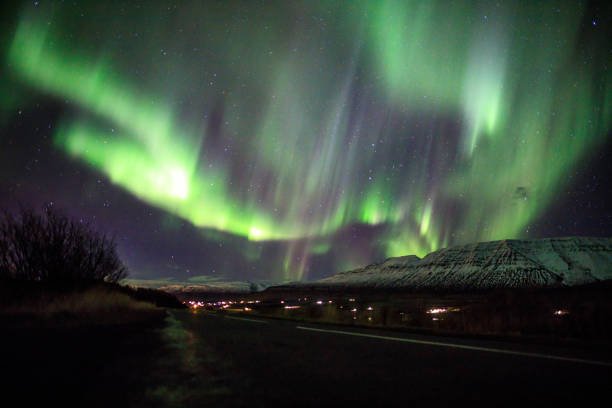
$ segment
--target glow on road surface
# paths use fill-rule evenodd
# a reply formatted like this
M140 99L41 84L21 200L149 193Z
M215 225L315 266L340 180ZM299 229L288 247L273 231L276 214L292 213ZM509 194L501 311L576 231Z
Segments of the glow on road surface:
M226 319L230 319L237 320L253 322L267 324L269 323L267 321L249 318L238 317L232 316L225 316Z
M413 339L397 337L382 336L364 333L336 330L331 330L300 326L296 326L297 329L319 332L348 335L386 340L396 341L417 344L436 346L486 352L538 358L570 362L596 365L612 367L612 363L599 361L549 355L545 354L533 353L491 348L473 346L458 344Z

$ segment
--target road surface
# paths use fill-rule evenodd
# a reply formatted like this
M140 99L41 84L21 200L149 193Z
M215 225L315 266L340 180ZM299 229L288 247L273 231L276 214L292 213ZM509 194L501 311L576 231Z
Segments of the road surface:
M195 336L217 366L213 371L232 392L231 400L238 405L255 406L362 406L366 403L373 406L397 406L418 403L422 406L452 406L456 404L481 406L552 405L573 403L583 405L601 398L608 405L612 383L612 357L601 352L519 343L507 343L489 340L428 336L385 330L302 323L281 320L196 312L173 312L186 330Z

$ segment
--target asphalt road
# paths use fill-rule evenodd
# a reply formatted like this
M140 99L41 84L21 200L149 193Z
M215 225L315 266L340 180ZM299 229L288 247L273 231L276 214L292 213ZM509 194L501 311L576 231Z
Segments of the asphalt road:
M599 398L609 402L612 383L612 360L592 351L536 345L446 337L438 337L338 326L307 324L255 317L250 318L202 313L178 312L175 316L189 332L205 344L208 353L214 353L219 374L232 391L232 399L237 405L260 406L354 406L394 406L418 403L430 406L452 406L456 404L478 406L527 406L576 403L582 406Z

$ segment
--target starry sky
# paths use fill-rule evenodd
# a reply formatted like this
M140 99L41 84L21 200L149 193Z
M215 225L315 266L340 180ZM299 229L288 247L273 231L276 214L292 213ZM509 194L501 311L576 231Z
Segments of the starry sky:
M37 1L3 4L0 43L0 207L10 209L51 205L116 237L118 249L133 278L201 282L228 280L298 281L315 279L394 256L427 253L450 245L489 240L577 235L612 236L612 70L612 7L604 2L556 1L256 1Z

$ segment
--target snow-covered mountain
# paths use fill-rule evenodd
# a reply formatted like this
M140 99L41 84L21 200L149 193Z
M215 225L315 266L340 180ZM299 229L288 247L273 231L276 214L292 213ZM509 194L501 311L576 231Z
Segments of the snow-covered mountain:
M215 282L204 284L172 284L159 287L159 289L176 295L186 293L212 293L243 294L247 294L262 291L273 284L268 284L246 281L232 281L230 282Z
M433 252L421 259L413 255L388 259L379 264L373 264L362 268L336 274L332 276L312 283L307 286L343 288L341 287L437 289L476 289L571 286L612 279L612 238L567 237L532 240L506 240L486 242L450 247Z
M123 282L130 286L137 287L154 288L177 295L204 293L227 294L248 294L262 291L271 286L281 284L277 282L265 281L213 281L201 283L174 281L170 279L152 280L128 279Z

